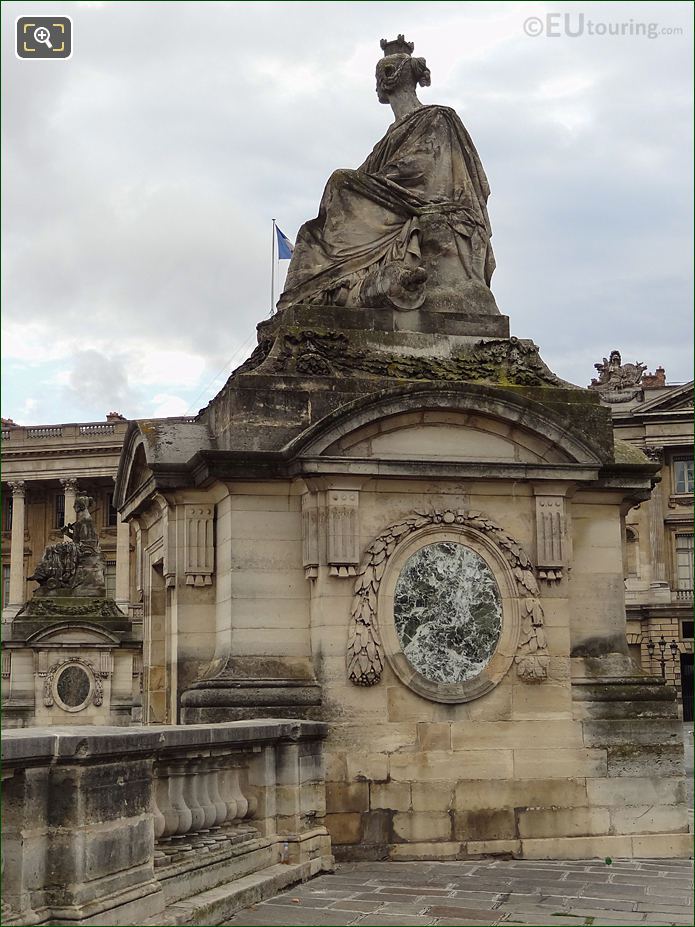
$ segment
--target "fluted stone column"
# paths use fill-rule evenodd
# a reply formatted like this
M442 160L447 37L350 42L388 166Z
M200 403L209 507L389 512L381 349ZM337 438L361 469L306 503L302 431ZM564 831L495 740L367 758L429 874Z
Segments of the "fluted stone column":
M78 478L64 478L59 480L63 487L65 496L64 511L64 521L66 525L75 522L75 501L77 490Z
M12 493L13 505L12 514L9 599L7 611L9 617L13 617L24 604L25 592L24 563L25 504L25 482L21 480L8 483Z

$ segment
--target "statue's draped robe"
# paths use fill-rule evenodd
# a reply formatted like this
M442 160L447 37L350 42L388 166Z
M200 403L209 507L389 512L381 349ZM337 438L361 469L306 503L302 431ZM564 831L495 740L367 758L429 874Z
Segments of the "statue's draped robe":
M474 144L455 111L444 106L423 106L394 123L358 170L338 170L328 180L321 202L318 216L303 225L299 232L284 291L279 302L280 309L295 303L331 301L330 294L344 284L351 286L370 268L386 260L403 260L421 215L433 212L442 213L465 249L475 239L484 250L480 283L489 286L495 260L490 245L491 230L486 208L489 186Z

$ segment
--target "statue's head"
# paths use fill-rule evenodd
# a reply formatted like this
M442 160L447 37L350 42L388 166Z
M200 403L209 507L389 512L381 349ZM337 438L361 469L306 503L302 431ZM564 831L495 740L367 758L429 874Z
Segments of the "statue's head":
M409 88L414 90L417 85L424 86L429 86L431 82L431 77L424 58L413 58L414 43L405 41L404 36L400 34L396 40L389 41L382 39L380 44L385 56L378 62L376 69L376 90L379 102L386 104L390 103L390 96L396 90L402 88Z
M74 502L74 508L76 513L84 511L88 512L90 508L93 503L93 499L86 495L77 495Z

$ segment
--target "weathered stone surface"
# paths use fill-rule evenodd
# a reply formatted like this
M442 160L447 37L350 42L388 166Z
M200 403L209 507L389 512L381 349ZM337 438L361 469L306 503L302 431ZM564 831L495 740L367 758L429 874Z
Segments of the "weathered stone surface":
M105 596L104 561L97 534L89 510L95 500L85 495L77 495L74 502L75 522L67 524L60 530L68 537L67 541L48 546L29 580L34 580L40 584L34 592L35 597L51 596L76 597L101 597Z
M298 879L332 867L329 836L322 823L325 809L321 748L326 725L294 720L198 726L155 726L139 729L85 727L59 728L49 734L37 728L5 732L2 743L3 759L4 900L20 918L2 916L5 923L82 922L104 925L142 923L153 917L173 922L180 904L202 923L208 910L225 910L202 895L255 872L256 897L262 897L264 884L278 884L270 871L282 859Z
M361 812L369 810L369 785L365 781L352 783L328 783L326 789L326 801L329 812L333 813L339 810L345 812Z
M489 286L495 263L490 244L491 231L486 206L489 188L474 145L454 111L446 107L422 106L415 94L417 83L430 84L430 75L424 59L410 57L414 46L400 38L393 42L381 42L386 54L377 66L377 91L380 102L391 104L396 119L387 134L357 171L340 170L333 173L324 192L318 217L300 229L279 306L281 310L299 303L328 303L343 306L386 306L405 311L418 309L425 302L441 310L465 307L474 314L498 314ZM440 168L435 170L427 153L435 144Z
M452 820L450 815L443 812L399 812L394 815L393 822L394 835L396 842L418 843L437 840L450 841L452 834Z
M408 811L411 807L411 785L406 782L387 782L383 783L372 783L370 787L370 809L388 809L398 811Z
M419 107L414 96L413 57L404 51L394 64L397 123L361 170L336 172L329 181L320 217L301 231L280 311L259 326L258 347L193 423L135 425L129 434L115 496L124 514L139 523L141 550L161 552L162 562L141 558L145 578L162 587L152 597L158 632L164 625L165 580L176 597L178 694L186 722L274 713L324 719L330 725L328 824L342 857L453 858L467 854L465 844L525 855L595 853L614 846L630 856L639 844L608 831L621 796L586 783L680 776L676 754L657 763L651 752L671 736L656 724L633 727L621 720L665 718L673 706L653 680L634 676L626 635L621 541L625 510L648 498L657 468L641 456L615 452L611 418L597 391L578 389L554 376L530 341L509 337L508 324L491 301L482 173L450 211L430 195L450 197L450 167L461 167L453 187L478 163L454 116L438 107ZM398 580L407 561L429 546L467 545L492 572L499 591L499 634L478 661L487 665L458 683L447 670L461 661L461 640L440 633L440 623L466 611L452 592L446 616L437 615L437 562L427 603L431 635L447 643L429 663L405 658L395 619ZM308 806L295 795L303 764L284 763L266 762L253 784L264 838L324 812L314 781L307 783ZM215 511L215 567L208 588L190 586L183 527L196 504ZM167 676L167 644L161 640L151 671L150 715L163 719L175 699ZM407 195L385 182L373 159L400 174L399 151L425 167ZM396 206L415 194L423 201L395 221L379 255L374 246ZM459 223L461 203L480 219L475 261L469 252L474 240ZM412 151L426 126L428 144L441 145L438 159ZM416 624L424 602L411 587L407 619ZM320 248L339 237L343 258ZM666 790L663 807L677 808L676 792ZM394 229L402 233L397 256L392 250Z
M453 835L455 839L463 841L480 841L510 839L518 837L514 809L499 809L455 812L454 817L454 828Z

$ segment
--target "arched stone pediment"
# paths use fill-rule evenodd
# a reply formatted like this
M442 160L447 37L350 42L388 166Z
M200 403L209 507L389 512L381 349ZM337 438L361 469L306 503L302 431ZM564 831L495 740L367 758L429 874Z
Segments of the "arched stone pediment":
M34 647L38 645L44 646L59 644L82 644L116 645L120 644L120 638L115 634L110 632L103 628L93 624L84 622L62 622L43 628L27 638L27 644Z
M305 432L289 449L295 457L331 457L524 463L602 465L603 461L584 434L571 426L571 417L523 396L472 384L452 385L442 388L441 384L419 384L378 394L343 407Z
M114 495L114 506L118 508L150 480L153 474L149 464L146 437L139 422L132 422L127 431L119 464Z
M326 449L326 455L362 458L424 460L481 461L535 463L570 463L569 457L546 439L513 424L482 415L456 411L424 410L419 412L404 412L361 427L339 439Z

